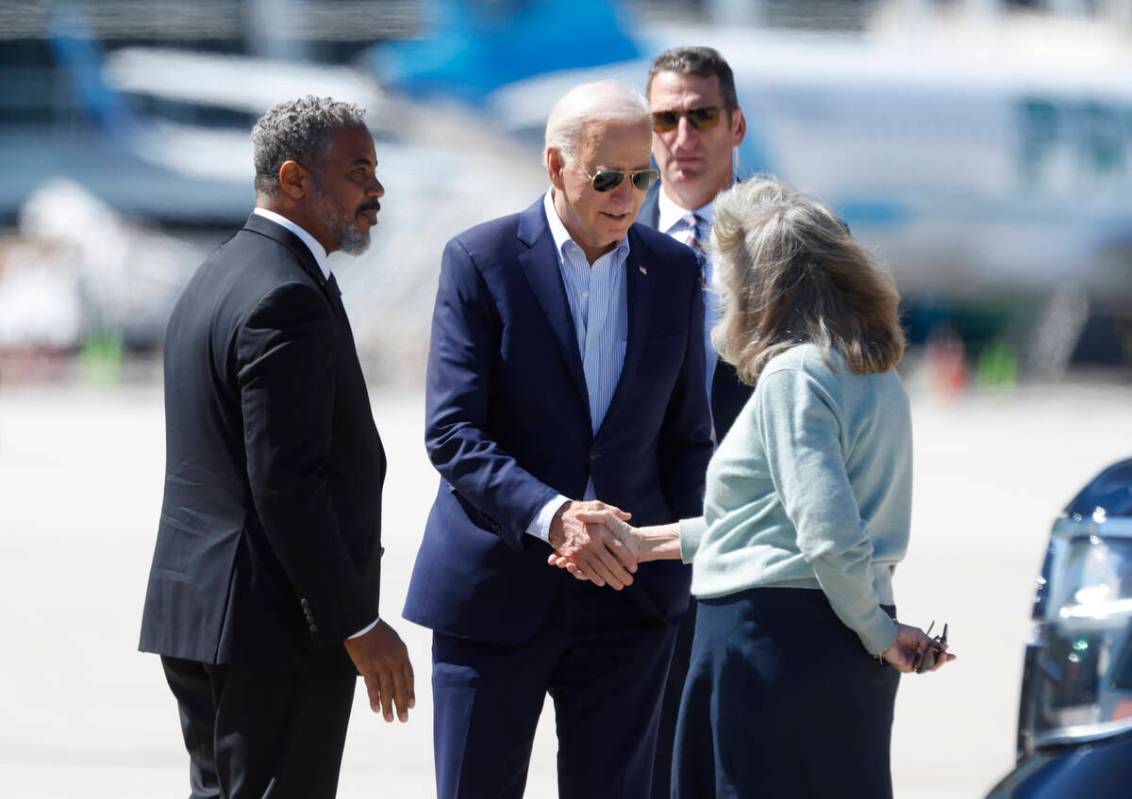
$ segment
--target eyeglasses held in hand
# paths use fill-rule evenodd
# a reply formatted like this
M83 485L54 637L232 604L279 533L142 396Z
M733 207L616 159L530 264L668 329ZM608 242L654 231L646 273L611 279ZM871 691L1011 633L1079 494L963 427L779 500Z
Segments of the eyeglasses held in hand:
M658 170L649 169L630 171L622 171L606 169L599 169L594 175L590 175L583 170L581 171L591 183L594 190L600 193L608 192L618 187L626 177L630 179L634 187L640 191L645 192L659 179Z
M652 113L653 130L658 133L665 133L674 130L678 125L681 117L686 117L693 128L700 131L709 129L717 125L720 120L720 108L713 106L705 106L684 110L661 111Z
M947 644L948 636L948 624L945 623L941 635L933 637L931 643L925 651L923 652L915 666L915 673L920 674L930 670L935 666L942 655ZM926 634L930 634L934 626L934 619L927 629Z

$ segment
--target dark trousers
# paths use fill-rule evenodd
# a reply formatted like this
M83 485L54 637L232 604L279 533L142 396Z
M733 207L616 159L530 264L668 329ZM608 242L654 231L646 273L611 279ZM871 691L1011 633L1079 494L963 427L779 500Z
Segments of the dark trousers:
M291 666L265 667L209 664L163 656L162 663L168 683L178 703L184 742L190 755L191 799L325 799L336 795L340 764L357 676L340 647L317 650Z
M668 676L663 695L652 783L652 799L669 799L671 792L671 779L676 725L684 687L689 667L696 620L696 601L694 596L678 630Z
M681 799L712 797L773 797L788 796L884 799L892 796L889 755L891 726L899 673L868 654L855 634L842 624L819 589L758 588L720 599L699 600L691 661L677 725L672 796Z
M438 796L442 799L465 797L501 799L523 795L534 734L547 692L554 700L557 724L559 796L565 799L648 798L661 697L676 629L646 612L624 594L568 579L542 627L532 639L514 647L433 633L434 741Z

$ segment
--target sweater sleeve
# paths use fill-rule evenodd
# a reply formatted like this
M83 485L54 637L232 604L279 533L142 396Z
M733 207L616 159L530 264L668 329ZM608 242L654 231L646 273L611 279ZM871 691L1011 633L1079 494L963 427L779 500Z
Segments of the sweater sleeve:
M879 655L893 644L896 633L895 624L880 606L871 565L873 549L866 523L861 514L847 474L841 441L842 423L835 400L814 376L802 370L786 369L762 376L755 393L759 436L767 456L771 478L784 510L796 530L798 547L841 621L856 633L869 654Z
M708 527L703 516L694 518L680 519L679 527L680 558L683 563L688 564L692 563Z

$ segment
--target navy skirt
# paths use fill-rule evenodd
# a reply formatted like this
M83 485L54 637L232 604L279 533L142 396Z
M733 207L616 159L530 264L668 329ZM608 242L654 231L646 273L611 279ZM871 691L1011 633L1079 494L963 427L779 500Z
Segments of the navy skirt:
M857 635L838 620L822 590L760 587L723 598L699 600L690 666L678 717L673 765L673 798L704 799L711 797L822 797L884 799L892 796L889 749L899 672L868 654Z

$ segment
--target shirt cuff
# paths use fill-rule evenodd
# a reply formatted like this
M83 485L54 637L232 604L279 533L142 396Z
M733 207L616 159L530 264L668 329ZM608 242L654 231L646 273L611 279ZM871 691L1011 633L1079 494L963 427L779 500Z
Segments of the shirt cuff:
M374 619L372 623L352 635L348 636L348 639L355 639L360 637L371 631L380 621L380 617Z
M679 520L679 533L680 555L682 563L691 564L694 558L708 526L703 516Z
M548 543L551 525L555 515L563 505L569 503L570 499L559 494L544 505L532 522L526 533Z
M871 655L878 656L884 653L896 641L896 623L878 606L874 612L856 632L865 648Z

